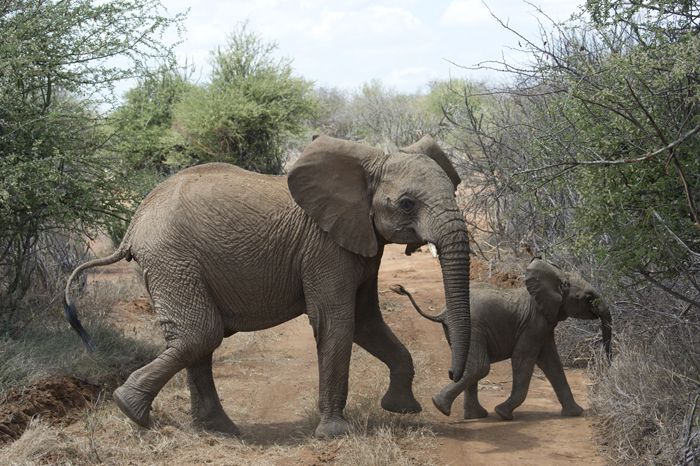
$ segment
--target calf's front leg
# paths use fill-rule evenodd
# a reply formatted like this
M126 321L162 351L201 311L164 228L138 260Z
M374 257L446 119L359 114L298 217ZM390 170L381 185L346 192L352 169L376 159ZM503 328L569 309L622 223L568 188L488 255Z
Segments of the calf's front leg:
M583 412L583 408L576 403L565 375L563 367L558 354L553 334L548 336L537 360L537 364L545 375L554 389L562 408L561 414L564 416L580 416Z
M507 400L495 407L496 413L504 420L513 420L513 410L520 406L524 401L527 395L536 360L539 353L539 345L533 352L533 342L525 338L521 338L516 344L511 357L512 371L512 387L511 394Z

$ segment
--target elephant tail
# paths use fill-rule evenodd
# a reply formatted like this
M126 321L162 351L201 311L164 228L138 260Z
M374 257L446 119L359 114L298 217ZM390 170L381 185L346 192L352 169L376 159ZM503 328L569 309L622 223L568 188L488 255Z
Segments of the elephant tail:
M123 243L112 255L102 258L98 258L84 263L78 266L71 274L66 284L63 302L64 308L64 313L71 327L77 332L86 348L90 351L94 351L94 344L78 318L75 306L71 300L70 295L70 286L73 281L83 270L94 267L108 265L116 262L127 257L127 261L131 259L131 254L128 247Z

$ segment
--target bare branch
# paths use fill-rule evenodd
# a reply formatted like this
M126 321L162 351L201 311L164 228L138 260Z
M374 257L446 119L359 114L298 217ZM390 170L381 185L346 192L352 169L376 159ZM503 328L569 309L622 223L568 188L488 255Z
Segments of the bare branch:
M664 228L684 249L694 257L700 259L700 253L694 251L673 232L663 220L662 218L655 209L653 212L654 217L659 221Z
M659 149L639 157L630 159L608 160L596 160L580 161L576 160L560 162L540 167L513 172L513 176L523 175L531 173L538 172L561 167L594 166L607 166L629 164L643 162L652 159L660 154L672 149L684 142L686 140L700 131L700 124L686 133L676 140Z

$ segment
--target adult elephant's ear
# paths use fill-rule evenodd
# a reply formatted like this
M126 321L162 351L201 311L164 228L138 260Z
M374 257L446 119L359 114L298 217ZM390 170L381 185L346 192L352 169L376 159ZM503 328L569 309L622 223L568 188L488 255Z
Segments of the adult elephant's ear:
M372 257L377 254L378 246L370 211L371 205L367 174L361 162L372 156L382 155L381 151L356 143L320 135L306 148L289 173L288 178L288 186L295 201L334 241L347 250L366 257Z
M418 153L425 154L436 162L446 173L452 182L455 188L460 184L461 180L454 167L444 152L430 135L425 135L417 142L401 149L402 152L411 153Z
M556 323L558 319L559 310L565 297L568 292L568 282L563 275L562 272L550 264L538 258L534 258L530 263L526 269L525 276L525 284L528 291L535 300L539 308L549 323Z

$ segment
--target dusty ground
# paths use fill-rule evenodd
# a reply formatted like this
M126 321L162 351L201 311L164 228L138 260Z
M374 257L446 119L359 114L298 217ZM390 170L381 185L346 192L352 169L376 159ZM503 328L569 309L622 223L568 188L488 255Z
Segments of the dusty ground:
M439 263L427 253L419 252L410 257L403 256L403 247L390 246L385 253L380 276L380 299L385 319L412 353L416 366L415 392L425 411L419 415L405 416L386 414L377 407L389 376L383 365L356 347L353 352L350 388L347 412L358 432L354 436L323 442L310 437L316 421L315 404L318 381L314 338L305 316L264 332L236 335L226 340L215 354L215 378L224 407L243 432L243 439L232 439L197 431L189 424L189 397L183 372L177 375L156 399L152 415L156 425L150 430L140 429L128 421L109 400L96 405L67 427L34 427L34 440L30 432L0 453L0 459L25 458L35 450L33 461L44 463L68 461L75 464L264 464L299 465L344 464L603 464L592 438L591 417L563 418L553 390L541 374L535 373L526 403L517 410L515 422L499 421L492 408L506 398L510 389L510 362L496 364L481 385L479 398L490 413L488 419L468 421L461 420L461 398L456 401L450 418L444 417L433 407L429 397L448 382L449 351L438 325L420 318L408 305L405 299L389 291L389 284L402 283L424 307L438 312L444 303ZM118 304L108 317L127 334L162 341L147 299L143 297ZM122 261L91 276L91 281L118 280L133 273L133 267ZM576 400L587 409L586 375L580 370L566 371ZM518 274L489 278L483 263L473 269L473 278L507 286L518 286Z

